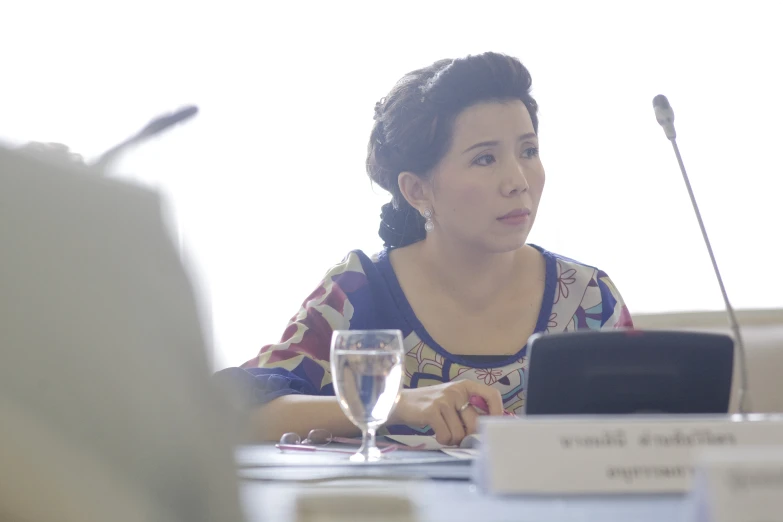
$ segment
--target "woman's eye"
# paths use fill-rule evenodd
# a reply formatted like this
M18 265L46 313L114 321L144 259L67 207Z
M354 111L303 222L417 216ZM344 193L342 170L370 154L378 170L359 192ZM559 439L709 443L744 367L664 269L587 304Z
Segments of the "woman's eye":
M480 166L487 166L495 162L495 157L491 154L485 154L475 159L473 163Z
M539 155L539 149L536 147L529 147L523 151L523 157L527 159L531 159Z

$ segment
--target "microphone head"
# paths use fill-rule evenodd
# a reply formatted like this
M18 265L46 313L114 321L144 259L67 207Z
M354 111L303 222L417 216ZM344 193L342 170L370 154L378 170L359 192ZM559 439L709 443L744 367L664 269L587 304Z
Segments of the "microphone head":
M157 134L172 126L182 122L192 117L198 113L198 107L193 105L187 106L176 111L159 117L148 123L139 134L139 136L149 137Z
M668 100L665 95L659 94L653 98L653 105L657 121L664 129L666 135L670 140L676 138L676 134L673 123L674 119L674 115L673 110Z
M669 102L665 95L660 94L655 96L653 100L653 105L655 108L660 107L663 109L671 109Z

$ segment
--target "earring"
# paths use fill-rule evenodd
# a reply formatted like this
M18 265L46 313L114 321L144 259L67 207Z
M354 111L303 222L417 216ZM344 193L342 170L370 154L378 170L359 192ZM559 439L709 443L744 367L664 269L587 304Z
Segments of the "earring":
M431 218L432 218L432 211L428 208L423 211L422 215L426 219L425 223L425 227L424 227L427 232L431 232L434 228L434 223Z

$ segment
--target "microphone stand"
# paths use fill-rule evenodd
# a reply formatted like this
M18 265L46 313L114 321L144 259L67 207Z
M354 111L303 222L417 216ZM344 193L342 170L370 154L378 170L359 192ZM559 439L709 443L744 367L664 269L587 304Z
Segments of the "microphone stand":
M721 291L729 321L738 349L739 371L738 396L738 410L741 415L747 414L751 408L747 385L747 373L745 348L738 321L727 294L721 274L703 221L676 140L676 134L673 127L673 113L667 99L662 95L658 95L654 100L654 105L659 123L664 127L667 137L671 142L703 237Z
M189 119L198 113L198 107L191 105L180 109L172 113L160 116L151 121L142 129L134 135L128 138L104 152L101 156L90 165L94 169L106 172L111 164L115 161L118 156L128 148L144 141L165 131L175 125L183 122Z

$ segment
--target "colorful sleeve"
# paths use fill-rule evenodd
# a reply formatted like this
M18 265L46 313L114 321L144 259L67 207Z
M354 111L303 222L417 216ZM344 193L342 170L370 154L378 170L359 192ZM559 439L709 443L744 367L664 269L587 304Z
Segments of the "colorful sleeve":
M614 283L605 272L599 271L597 275L598 284L601 290L602 302L602 324L601 329L633 328L633 322L627 307L620 293Z
M354 308L350 299L351 294L368 283L360 259L355 253L350 253L344 261L330 270L315 291L305 300L297 314L289 322L279 343L264 346L257 356L241 365L245 379L249 384L249 393L245 392L252 406L261 405L281 396L291 394L320 395L334 395L330 367L330 348L332 332L336 330L349 329L354 312Z

